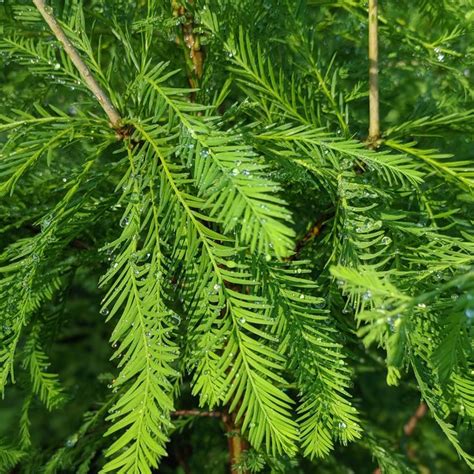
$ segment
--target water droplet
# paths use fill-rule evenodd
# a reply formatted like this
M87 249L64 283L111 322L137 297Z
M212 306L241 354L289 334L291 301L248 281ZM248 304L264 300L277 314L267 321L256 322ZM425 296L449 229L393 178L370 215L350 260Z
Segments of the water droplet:
M363 300L366 301L370 299L371 299L372 295L371 291L369 290L365 292L362 297Z
M67 439L65 445L69 448L74 447L77 442L77 435L74 435Z
M108 308L104 307L100 310L100 314L104 315L102 316L107 316L110 312Z
M40 225L41 225L41 231L43 232L50 226L51 222L51 217L49 216L47 216L43 218Z
M466 308L465 313L465 314L468 319L473 319L474 317L474 308Z
M213 286L214 291L217 292L221 289L221 285L217 283Z
M181 317L177 314L172 312L171 317L174 321L176 325L179 325L181 322Z
M239 318L239 322L242 324L245 324L246 323L246 319L242 317L243 318Z
M436 54L437 58L439 62L444 62L445 56L445 55L438 46L434 50Z
M233 176L237 176L239 174L239 170L236 168L235 168L231 171L231 175Z
M388 317L387 320L387 322L392 332L396 331L395 330L395 321L393 317Z

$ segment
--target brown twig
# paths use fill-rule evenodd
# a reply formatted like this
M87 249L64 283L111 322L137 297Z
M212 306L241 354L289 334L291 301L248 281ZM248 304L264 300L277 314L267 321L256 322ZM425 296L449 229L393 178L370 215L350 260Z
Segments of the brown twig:
M172 0L173 15L176 17L181 17L186 19L181 25L182 37L185 46L184 50L186 63L188 67L188 81L191 87L194 88L198 87L198 83L203 74L204 56L199 37L194 30L195 25L192 15L176 0ZM192 0L187 3L192 4Z
M237 472L236 468L242 461L242 454L247 450L247 444L241 436L241 431L239 425L235 421L235 414L224 413L222 418L225 426L228 438L228 443L230 467L230 472L233 473L239 472L239 474L248 474L248 470L239 468Z
M368 141L371 146L375 147L380 136L379 96L379 87L378 78L379 74L378 57L378 0L369 0L368 14L369 32L369 134Z
M219 418L223 421L228 438L229 460L231 473L236 472L235 466L239 465L242 460L242 455L247 448L247 444L241 436L240 426L235 421L235 415L227 412L211 411L202 411L195 409L184 409L182 410L177 410L171 413L171 417L191 416L202 417ZM239 474L247 474L247 470L239 469Z
M291 261L296 260L299 256L304 247L306 246L321 234L325 225L330 218L335 214L333 213L326 213L319 217L316 221L306 233L303 237L296 242L294 254L287 259Z
M92 92L107 115L113 128L120 129L122 120L120 115L105 92L101 87L93 76L91 71L81 57L76 49L66 35L64 31L55 17L50 6L47 6L44 0L33 0L34 4L44 19L51 29L53 33L63 46L66 53L76 67L87 86Z
M404 433L406 437L410 437L415 430L419 421L427 414L428 408L425 402L421 402L415 412L410 418L404 426Z
M421 402L414 413L405 424L403 429L404 433L404 438L401 443L411 436L412 436L417 426L419 421L427 414L428 408L425 402ZM379 466L373 472L373 474L381 474L382 472Z
M204 54L200 44L199 37L194 31L194 21L192 15L176 0L172 0L173 15L176 17L184 17L185 19L181 26L182 36L182 42L177 40L178 44L180 43L184 44L184 52L188 71L187 75L189 84L193 89L198 87L201 78L203 73L204 59ZM247 445L241 434L240 427L236 423L234 414L215 412L201 412L198 410L181 410L173 413L174 416L201 416L220 417L224 424L228 438L228 444L230 468L231 474L236 472L235 466L241 463L242 459L242 453L247 449ZM190 101L195 103L195 94L194 91L190 94ZM240 474L248 474L247 470L238 469ZM235 288L234 291L239 291L239 288ZM193 0L189 0L190 5Z

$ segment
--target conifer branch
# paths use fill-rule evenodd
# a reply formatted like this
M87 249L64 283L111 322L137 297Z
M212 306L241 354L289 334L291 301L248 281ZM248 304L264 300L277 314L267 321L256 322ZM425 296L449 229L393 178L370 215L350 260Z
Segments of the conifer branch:
M378 0L369 0L369 58L369 134L368 141L373 146L375 145L380 136L379 100L379 90L378 77L379 73L378 58Z
M91 71L85 63L77 50L66 35L63 29L53 14L52 8L46 5L45 0L33 0L33 2L44 19L51 29L54 35L63 46L66 53L78 70L87 86L94 95L107 115L113 128L119 129L121 125L122 119L119 113L105 92L93 76Z

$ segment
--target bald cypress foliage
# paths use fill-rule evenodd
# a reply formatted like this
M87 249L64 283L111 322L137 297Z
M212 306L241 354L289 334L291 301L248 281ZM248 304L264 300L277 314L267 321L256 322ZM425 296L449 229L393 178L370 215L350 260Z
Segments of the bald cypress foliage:
M474 132L472 38L474 6L471 0L378 2L378 70L379 124L369 120L368 4L359 0L229 1L219 0L53 1L0 3L0 320L0 386L1 390L0 465L1 472L48 473L172 473L203 472L362 473L471 472L474 467L473 435L474 403L474 262L472 137ZM369 137L369 123L380 133Z

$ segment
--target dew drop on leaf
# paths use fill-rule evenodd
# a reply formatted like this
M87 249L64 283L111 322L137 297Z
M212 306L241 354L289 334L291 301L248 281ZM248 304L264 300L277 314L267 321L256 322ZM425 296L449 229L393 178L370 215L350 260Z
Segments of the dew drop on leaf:
M474 308L468 308L465 310L465 314L468 319L473 319L474 317Z
M67 439L65 445L67 446L65 447L71 448L76 445L77 441L77 435L74 435Z

